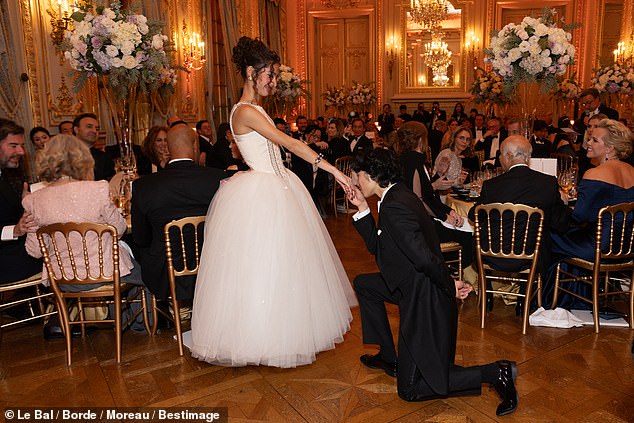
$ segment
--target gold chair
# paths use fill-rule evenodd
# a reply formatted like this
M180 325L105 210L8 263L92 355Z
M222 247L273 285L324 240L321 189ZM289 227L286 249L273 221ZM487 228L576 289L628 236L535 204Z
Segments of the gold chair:
M445 261L448 266L451 270L455 270L458 274L458 279L462 280L463 273L462 262L462 248L459 243L450 241L451 242L445 242L440 244L442 254L448 254L457 252L457 259L446 259Z
M475 210L476 261L478 270L480 287L481 327L484 328L486 315L486 293L496 293L525 298L523 315L522 334L526 334L530 305L533 298L536 294L538 303L541 308L541 278L537 272L537 267L544 216L543 210L525 205L509 203L491 203L493 204L478 205ZM494 290L487 290L487 279L505 283L521 282L526 283L526 294ZM485 262L484 258L489 258L497 261L495 268ZM527 275L525 279L515 276L517 274ZM533 285L537 281L537 290L533 291ZM515 271L515 267L526 270Z
M23 323L40 318L44 318L57 313L57 311L46 311L43 299L53 297L53 292L44 292L40 291L42 275L39 273L30 277L21 280L0 285L0 337L2 333L2 329ZM3 311L17 306L22 304L27 304L30 316L20 319L13 320L6 323L2 320L2 315ZM35 291L35 293L25 298L15 299L9 298L5 303L4 298L5 293L16 291L32 287ZM37 301L37 311L33 306L33 301Z
M337 201L342 200L345 207L346 211L348 210L348 199L346 194L344 190L339 185L335 180L334 182L331 195L331 199L333 206L335 217L337 216ZM334 164L337 169L347 176L351 177L351 164L353 157L351 156L344 156L335 160Z
M111 225L96 223L57 223L38 228L37 235L44 262L55 297L60 318L60 324L65 335L67 355L67 365L71 365L72 348L71 325L81 325L82 336L85 336L85 324L114 323L116 338L116 362L121 363L121 342L122 324L126 325L142 312L145 320L146 330L150 331L147 314L145 293L142 288L139 293L128 299L124 296L135 286L120 282L119 261L119 250L117 229ZM114 304L114 318L101 320L91 320L86 318L84 306ZM140 309L126 321L122 322L122 307L133 302L141 302ZM112 250L112 275L105 274L104 261L104 250ZM71 321L68 300L77 302L78 314L76 320ZM82 291L66 291L59 285L84 285L90 289ZM90 253L96 245L98 258L90 258ZM63 259L68 260L71 265L70 273L65 267ZM97 283L99 287L89 287Z
M556 307L559 289L579 299L592 304L595 333L599 333L599 299L621 295L629 296L629 322L630 328L634 329L634 295L632 291L634 287L634 232L633 228L634 216L634 202L619 204L602 208L599 212L596 232L594 261L588 261L581 258L568 258L563 262L586 271L586 275L575 275L571 272L562 270L560 262L557 267L552 308ZM579 283L585 283L592 286L592 299L589 299L562 287L561 282L572 282ZM619 289L611 290L616 284L620 284L629 278L629 291L623 291ZM561 279L560 275L565 275L566 279ZM615 277L622 274L624 277Z
M205 221L205 216L194 216L171 221L165 225L164 230L169 285L170 289L170 298L172 303L173 315L157 307L156 297L153 297L154 324L152 330L153 335L157 331L158 317L159 312L174 323L176 331L179 350L179 355L183 356L182 328L181 323L181 310L176 292L176 278L182 276L197 275L199 267L199 253L202 246L202 235L201 231ZM178 271L174 264L174 251L178 251L172 245L172 239L178 238L182 257L182 268ZM194 262L191 261L191 254L189 261L186 245L194 245ZM185 226L193 226L193 233L185 232ZM195 265L191 269L190 265Z

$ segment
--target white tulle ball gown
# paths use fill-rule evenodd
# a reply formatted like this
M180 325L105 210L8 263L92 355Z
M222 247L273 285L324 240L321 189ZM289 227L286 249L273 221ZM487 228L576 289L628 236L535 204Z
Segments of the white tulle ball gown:
M313 363L318 352L334 348L349 329L351 318L350 306L356 305L356 298L333 244L309 194L299 179L283 166L278 146L255 132L235 136L238 147L251 170L237 174L220 187L214 198L207 214L204 245L202 250L193 306L192 329L183 338L193 357L214 364L228 366L263 365L287 368ZM235 107L255 107L271 121L261 107L239 102Z

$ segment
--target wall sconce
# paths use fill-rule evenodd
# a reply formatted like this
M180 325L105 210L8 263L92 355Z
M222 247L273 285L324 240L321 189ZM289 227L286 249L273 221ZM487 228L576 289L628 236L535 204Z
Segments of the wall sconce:
M51 18L51 22L52 30L51 35L52 41L56 48L60 48L61 44L64 40L66 30L72 30L71 24L72 20L70 16L71 14L70 8L67 0L56 0L56 7L53 6L53 0L49 0L49 7L47 12Z
M633 33L630 40L626 41L620 41L617 45L617 49L613 50L614 58L614 63L619 65L623 67L628 67L634 65L634 33Z
M388 66L388 71L390 80L392 79L394 64L398 57L397 53L398 47L395 41L394 42L394 37L390 37L389 41L386 42L386 55Z
M479 65L480 45L480 39L475 35L473 31L469 32L471 33L466 34L465 41L465 51L468 56L472 61L474 71L478 69Z
M183 56L184 60L183 65L189 72L202 69L206 62L205 49L205 43L201 38L200 34L195 32L189 34L186 22L184 20L183 23L181 38L183 46ZM177 41L177 34L174 34L174 48L178 50Z

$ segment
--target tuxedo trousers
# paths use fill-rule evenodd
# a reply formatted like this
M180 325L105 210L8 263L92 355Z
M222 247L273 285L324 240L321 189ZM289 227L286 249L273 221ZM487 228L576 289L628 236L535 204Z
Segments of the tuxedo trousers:
M381 345L382 356L386 349L394 348L394 343L385 305L386 302L399 306L401 324L414 314L408 308L417 302L404 300L408 295L414 294L400 289L391 292L380 273L358 275L354 281L354 288L359 302L362 325L363 343ZM406 401L421 401L450 396L477 395L481 392L482 375L479 367L462 367L451 364L449 369L448 387L447 394L439 394L432 389L417 366L415 360L416 355L422 353L409 347L412 343L399 332L398 347L398 366L397 383L399 396ZM427 340L433 343L435 340Z

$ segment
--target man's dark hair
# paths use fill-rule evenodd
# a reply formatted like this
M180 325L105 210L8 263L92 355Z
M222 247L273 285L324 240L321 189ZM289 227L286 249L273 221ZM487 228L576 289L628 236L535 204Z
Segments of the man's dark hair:
M395 183L401 181L401 167L398 159L396 155L393 151L385 149L374 149L366 152L360 151L355 155L351 165L352 170L358 173L362 171L366 172L373 180L377 182L380 187L384 188L388 187L391 183Z
M73 122L68 120L64 120L58 124L58 132L61 133L63 124L67 124L70 123L72 126Z
M305 117L307 116L299 115L297 116L295 121L297 122L301 119L306 119L304 120L308 119Z
M274 125L276 125L281 124L286 126L287 124L285 120L282 118L278 117L273 119Z
M92 118L98 121L98 120L97 116L93 113L83 113L75 117L75 118L73 122L73 134L77 135L74 129L75 127L79 127L80 125L81 120L85 119L86 118Z
M24 134L24 128L20 126L13 121L6 119L0 118L0 142L5 140L9 135L17 135Z
M195 127L197 132L201 130L202 126L204 123L208 123L208 120L200 120L196 123Z
M403 104L399 106L399 110L405 110L407 109L407 105Z
M584 90L579 94L579 98L582 98L589 95L596 99L597 98L600 96L598 89L594 88L589 88Z

